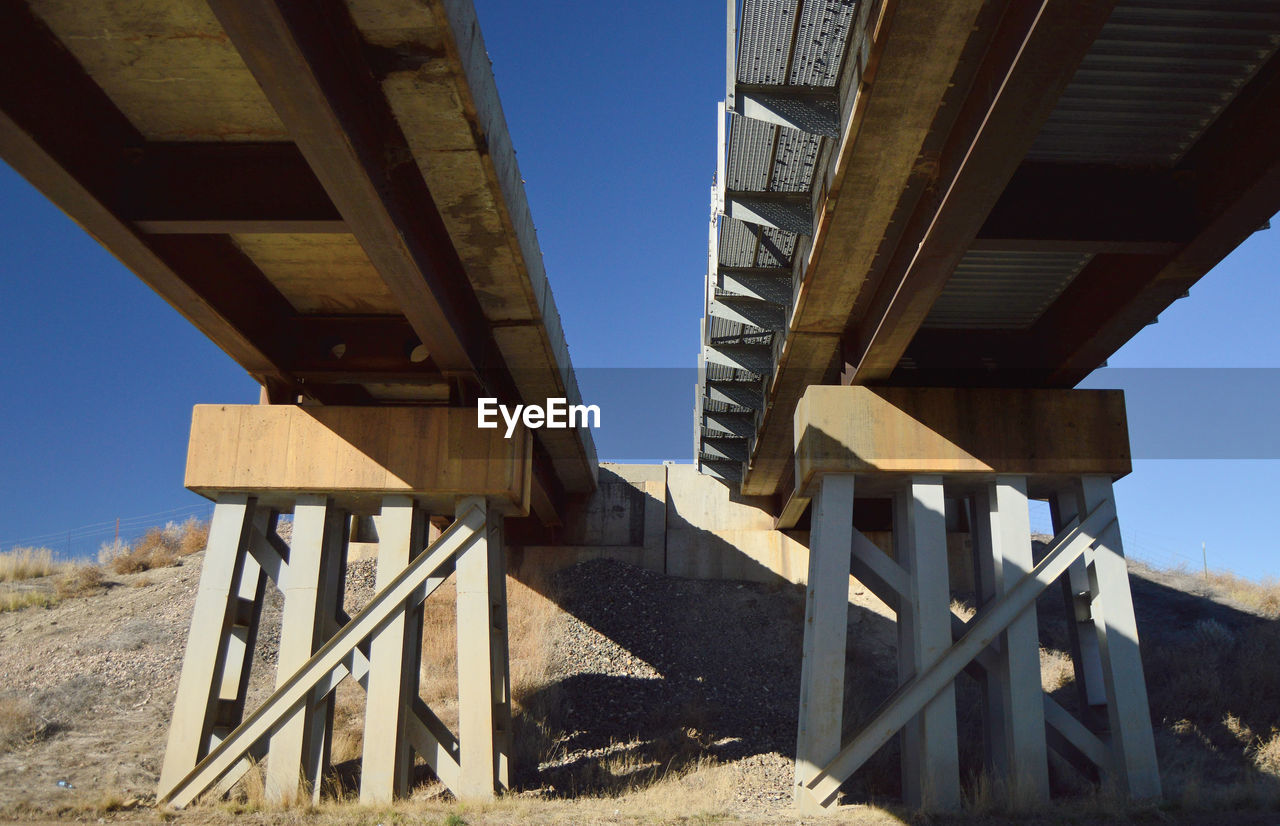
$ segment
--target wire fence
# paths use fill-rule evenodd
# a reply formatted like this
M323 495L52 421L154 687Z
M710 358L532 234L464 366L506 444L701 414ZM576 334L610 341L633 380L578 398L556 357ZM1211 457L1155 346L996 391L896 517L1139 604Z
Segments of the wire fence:
M1126 557L1139 561L1153 568L1174 570L1183 569L1194 572L1202 571L1205 566L1204 552L1193 540L1136 529L1122 521L1122 542ZM1047 502L1032 500L1030 504L1030 521L1032 534L1054 535L1051 513Z
M180 523L192 518L205 521L211 518L214 505L210 502L193 504L162 511L100 522L43 534L0 541L0 553L22 547L46 547L53 551L55 559L65 561L96 559L101 546L111 543L117 538L126 543L133 543L153 527L162 527L169 522Z

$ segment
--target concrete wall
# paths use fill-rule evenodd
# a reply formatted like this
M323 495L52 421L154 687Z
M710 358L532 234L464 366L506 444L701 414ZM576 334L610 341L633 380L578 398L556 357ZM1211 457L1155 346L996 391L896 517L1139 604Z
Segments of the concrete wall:
M690 578L804 584L807 572L809 535L807 531L776 531L766 498L741 496L715 478L698 473L692 465L651 465L602 463L599 468L599 488L590 498L570 504L564 516L563 544L512 546L509 561L520 575L533 571L550 572L591 559L608 557L661 573ZM971 591L973 584L970 540L967 533L949 532L947 541L951 588ZM352 517L349 560L377 558L379 515ZM866 537L893 557L891 532L865 531Z
M793 583L803 583L807 568L808 532L781 532L773 529L774 518L766 508L768 500L731 494L728 486L718 480L700 473L691 465L667 465L666 573L692 578L730 579L771 582L779 577Z
M534 571L549 572L594 558L618 559L657 572L690 578L805 584L808 560L808 531L775 531L767 499L741 496L720 481L697 472L693 465L630 465L605 463L599 467L600 489L588 499L571 507L565 516L564 545L512 547L511 562L521 576ZM947 537L952 588L964 590L973 587L968 535L953 533ZM867 537L892 555L890 532L868 532Z

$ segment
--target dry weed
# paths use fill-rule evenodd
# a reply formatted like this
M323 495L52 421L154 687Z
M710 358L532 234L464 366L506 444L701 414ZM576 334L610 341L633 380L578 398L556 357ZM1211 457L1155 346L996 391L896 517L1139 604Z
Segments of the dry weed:
M1260 770L1273 776L1280 777L1280 730L1273 729L1266 740L1259 738L1251 745L1250 752L1254 765Z
M1048 649L1041 647L1040 654L1042 689L1047 693L1052 693L1074 681L1074 665L1069 655L1065 652L1053 649Z
M55 572L56 566L53 560L53 552L47 548L21 547L0 554L0 582L13 582L47 576Z
M207 546L209 534L209 522L191 517L180 526L181 533L178 543L178 552L180 556L187 556L205 550Z
M110 542L105 542L101 544L98 552L97 559L99 565L106 566L110 566L115 559L130 551L129 545L121 539L117 538Z
M114 558L111 562L112 569L119 574L128 574L137 573L160 567L167 567L175 563L178 555L175 548L167 541L163 529L153 527L127 551Z
M206 546L209 528L208 523L193 517L181 524L171 522L162 528L152 528L132 546L104 545L99 555L100 560L104 559L117 574L131 574L175 565L180 557L200 551Z
M32 704L24 699L11 696L1 696L0 701L0 755L22 745L34 742L39 738L46 728Z
M55 593L59 600L86 595L97 591L102 588L104 577L102 570L98 566L88 565L69 565L59 574L54 583Z
M19 611L27 608L38 607L47 608L57 604L57 598L48 592L39 590L17 590L0 593L0 613Z
M517 772L536 772L537 766L546 759L545 751L562 723L555 716L556 704L547 700L551 666L550 635L553 618L560 609L544 595L546 582L538 582L536 588L509 577L507 583L510 672L512 688ZM454 732L458 723L456 585L452 578L441 585L423 605L424 614L419 693L424 702ZM334 767L362 757L365 696L362 690L344 690L339 688L335 708L331 759ZM347 792L338 779L326 779L326 790L340 796Z
M359 690L353 691L347 686L340 686L337 692L335 704L333 738L331 745L331 763L335 766L361 757L363 746L363 724L365 711L364 692Z
M1001 778L995 778L985 770L980 772L968 782L963 790L964 809L970 815L1004 814L1009 815L1027 814L1045 808L1032 778L1019 775L1010 782Z
M238 792L238 802L244 805L250 811L257 811L263 809L266 803L266 792L265 775L262 764L254 761L237 785Z
M1280 618L1280 581L1270 578L1260 581L1251 581L1229 572L1211 572L1208 577L1208 585L1212 593L1249 611L1270 619Z
M624 758L606 762L606 768L616 771L615 776L625 778L626 782L618 786L611 796L617 797L626 796L628 812L664 819L677 818L706 823L723 819L735 801L737 782L735 767L717 762L714 758L704 755L677 769L669 769L665 766L645 766L627 771L633 764Z

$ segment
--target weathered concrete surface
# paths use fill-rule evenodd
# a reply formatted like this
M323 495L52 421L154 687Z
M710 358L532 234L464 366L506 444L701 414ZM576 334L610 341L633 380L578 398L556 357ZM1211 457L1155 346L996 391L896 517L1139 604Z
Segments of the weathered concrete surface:
M775 530L768 499L738 495L722 482L698 472L691 464L635 465L604 463L599 468L599 490L584 502L571 506L566 515L563 544L530 546L512 550L512 564L519 570L555 571L590 559L605 558L619 560L659 573L697 579L719 579L801 584L807 583L809 532ZM951 532L947 538L950 581L958 591L973 588L971 544L968 534ZM893 552L891 532L866 532L867 538L891 556Z
M666 523L667 565L666 573L693 578L730 579L770 582L780 577L792 583L804 583L808 562L808 532L782 532L773 529L774 518L767 508L768 500L756 497L744 497L731 491L723 482L699 473L692 465L670 465L667 469L668 514Z

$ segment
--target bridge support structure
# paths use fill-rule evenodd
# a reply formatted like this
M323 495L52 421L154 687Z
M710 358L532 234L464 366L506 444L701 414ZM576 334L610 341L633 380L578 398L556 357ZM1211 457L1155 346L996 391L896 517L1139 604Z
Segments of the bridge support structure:
M796 409L796 496L813 504L794 797L800 810L815 811L834 805L841 785L896 734L900 734L904 802L934 812L957 809L962 799L954 680L965 671L983 687L986 768L995 785L1014 805L1033 805L1049 797L1048 754L1050 749L1131 799L1159 798L1161 789L1132 603L1111 482L1131 470L1123 396L1117 391L810 387ZM897 612L899 687L848 742L842 739L849 574ZM1079 699L1075 716L1042 690L1036 600L1056 582L1064 589ZM968 507L974 550L977 614L967 622L950 610L945 503L952 499ZM887 497L893 500L893 555L872 544L852 525L855 488L860 497ZM1050 500L1058 533L1036 559L1030 536L1028 498Z
M531 440L523 429L506 440L499 431L477 431L474 409L301 407L261 405L196 407L185 484L216 502L160 780L159 800L179 809L204 794L224 794L257 763L265 759L264 787L268 801L285 804L306 796L318 799L329 765L335 689L347 677L356 681L366 693L360 796L364 803L384 803L407 793L415 752L458 798L486 799L510 786L511 734L503 528L505 515L528 515L531 484ZM458 733L452 732L419 696L424 600L451 576L457 577ZM381 513L374 597L354 617L345 614L343 600L350 515ZM267 587L277 587L284 596L275 689L255 710L245 707L254 648ZM280 515L293 514L291 540L285 543L278 530ZM448 515L453 523L440 532L429 517Z

